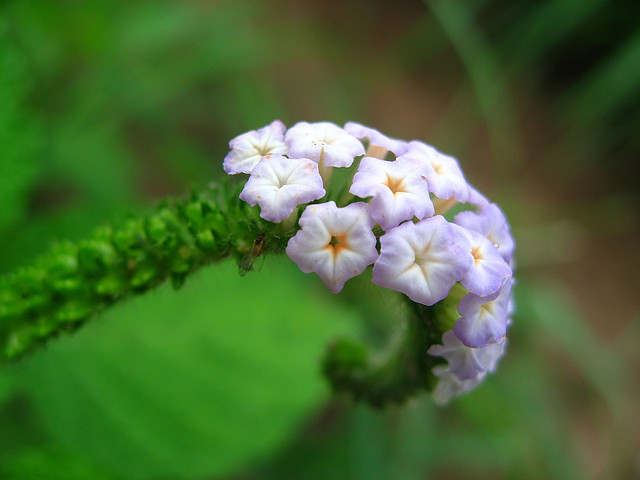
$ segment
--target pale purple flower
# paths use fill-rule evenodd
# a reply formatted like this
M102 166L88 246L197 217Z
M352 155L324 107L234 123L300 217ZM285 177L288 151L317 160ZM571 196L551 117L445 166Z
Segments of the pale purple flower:
M288 148L284 141L284 133L286 129L285 125L279 120L275 120L271 124L260 129L242 134L230 141L229 145L231 150L224 159L223 168L227 174L250 173L263 156L271 154L287 154Z
M456 159L440 152L433 147L422 142L414 140L408 143L408 151L403 155L417 159L427 167L427 171L426 178L429 185L429 190L437 197L444 199L448 199L453 198L458 201L463 203L468 201L470 193L469 187L464 177Z
M373 219L379 223L385 231L396 226L401 222L416 217L420 219L434 215L434 207L429 195L428 185L423 176L424 169L418 161L402 157L393 162L365 156L360 163L358 171L354 176L352 185L349 192L362 198L372 197L370 213Z
M275 154L265 156L254 168L240 195L241 199L253 206L259 204L261 211L260 216L269 221L277 223L290 215L297 206L321 198L325 195L322 179L318 171L318 164L308 159L298 159L288 158L282 155Z
M514 242L510 232L509 226L504 215L497 205L492 203L484 206L479 214L474 212L468 211L462 212L454 217L454 222L470 230L476 231L483 235L491 241L506 262L510 262L512 260L514 248Z
M456 320L453 329L454 333L466 346L474 348L484 347L490 344L501 343L506 335L508 316L508 307L512 283L509 278L498 291L490 296L482 297L470 293L461 299L458 305L458 311L462 317Z
M442 345L432 345L428 350L429 355L445 357L449 365L449 370L453 373L461 380L468 380L476 377L483 372L492 371L495 366L498 359L502 356L504 349L504 342L497 344L488 345L482 348L472 348L463 344L454 333L452 329L443 334L442 339Z
M372 283L404 293L413 301L430 306L446 297L453 285L463 277L470 265L471 259L456 245L451 225L441 216L433 216L417 223L407 222L389 230L380 238L381 246L380 255L374 265Z
M361 202L351 204L343 208L339 208L331 201L326 203L310 205L304 211L299 221L301 228L289 241L286 250L287 254L298 266L305 273L315 272L333 293L340 292L347 280L362 273L366 267L374 262L378 255L376 248L376 238L372 231L374 223L368 212L368 205Z
M481 193L476 189L473 186L469 185L469 197L467 202L480 209L484 208L486 206L490 203L488 199Z
M438 379L437 383L433 391L433 399L437 404L442 405L448 403L454 397L466 393L470 391L481 383L486 373L481 373L476 377L465 380L460 380L456 375L451 372L447 366L439 365L432 369L433 373Z
M393 153L396 157L404 154L407 150L408 142L388 137L377 130L360 124L355 122L347 122L344 127L345 131L360 140L368 143L370 149L373 147L380 147L383 151L387 150Z
M472 259L470 268L461 280L461 284L473 294L484 297L496 292L512 274L511 267L507 264L493 244L482 234L457 225L452 224L457 243Z
M343 129L332 123L328 122L309 123L305 122L299 122L288 130L285 135L285 141L289 148L289 156L300 158L308 158L318 163L322 162L326 165L332 167L349 167L357 156L364 155L365 151L361 142Z

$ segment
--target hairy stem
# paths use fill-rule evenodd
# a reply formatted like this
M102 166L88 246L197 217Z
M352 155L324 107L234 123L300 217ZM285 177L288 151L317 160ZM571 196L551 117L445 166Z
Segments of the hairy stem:
M239 201L237 193L223 186L216 186L202 192L193 191L190 198L164 202L150 216L128 219L117 227L108 226L97 229L89 239L75 243L69 242L58 244L33 264L0 278L0 364L19 357L63 332L74 330L104 309L122 300L153 288L170 279L175 288L179 288L190 274L202 266L233 256L239 261L251 253L255 239L259 236L264 243L261 253L282 251L291 232L274 231L274 226L259 218L257 209Z
M383 407L390 403L401 403L423 390L429 391L433 389L435 378L431 372L434 365L444 362L442 358L430 356L427 352L429 346L440 342L447 313L440 309L409 302L410 310L404 329L386 351L379 354L372 353L366 345L352 340L340 340L329 347L324 360L324 373L330 380L335 391L348 393L357 401L364 401L375 407Z

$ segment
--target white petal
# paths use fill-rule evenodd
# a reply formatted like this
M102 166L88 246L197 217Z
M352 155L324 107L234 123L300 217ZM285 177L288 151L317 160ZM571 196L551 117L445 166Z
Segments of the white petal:
M347 122L344 127L345 131L362 141L366 141L370 145L376 146L391 151L396 157L405 153L407 149L407 142L400 140L391 138L374 129L355 122Z
M365 153L362 143L357 139L333 123L327 122L309 123L300 121L286 132L285 141L289 148L289 153L291 157L309 158L318 163L322 160L327 166L344 167L350 166L356 157Z
M452 330L445 332L442 338L443 345L432 345L427 352L431 355L444 357L447 361L449 365L449 370L453 373L461 380L467 380L476 377L482 373L493 370L497 362L504 350L504 342L500 344L490 345L483 348L474 348L468 347L461 342Z
M428 172L426 176L429 186L429 190L436 196L443 199L453 198L460 202L467 202L469 198L470 192L469 187L455 158L444 154L440 152L433 147L419 141L411 141L408 145L408 150L405 156L419 160L428 168Z
M269 125L258 130L245 133L231 140L229 144L231 150L224 160L223 167L227 174L250 173L263 156L270 154L286 154L288 150L287 146L284 142L284 133L286 128L282 122L276 120Z
M493 295L486 297L480 297L471 293L462 298L458 306L458 310L461 316L454 324L453 330L456 335L465 345L475 348L485 347L490 344L501 343L506 333L507 323L507 312L511 288L511 281L507 280L501 289Z

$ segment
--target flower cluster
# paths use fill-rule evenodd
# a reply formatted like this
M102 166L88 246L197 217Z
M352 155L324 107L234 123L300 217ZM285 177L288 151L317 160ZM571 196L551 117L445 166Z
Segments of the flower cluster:
M288 242L286 253L304 272L317 274L333 293L341 291L347 281L373 265L372 283L403 293L418 304L432 306L447 298L456 284L464 293L457 305L457 316L442 336L442 344L431 345L427 353L444 360L432 370L438 381L434 392L437 401L443 402L474 387L493 369L504 351L507 326L510 322L514 243L502 211L469 185L455 159L420 141L404 141L388 137L374 129L350 121L343 128L328 122L311 123L301 122L288 129L278 120L263 128L241 135L230 142L231 151L224 160L224 170L230 174L244 173L250 176L239 198L253 206L259 205L261 217L275 223L297 220L300 228ZM349 198L328 198L327 190L332 168L354 168L352 181L348 188Z

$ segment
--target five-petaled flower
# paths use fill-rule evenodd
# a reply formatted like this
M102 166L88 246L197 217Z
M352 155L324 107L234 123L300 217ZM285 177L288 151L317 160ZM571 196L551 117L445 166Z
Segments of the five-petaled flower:
M299 221L301 228L294 237L290 239L286 248L287 255L306 273L315 272L333 293L341 291L346 281L362 273L366 267L374 262L378 255L376 248L376 238L371 229L374 223L369 215L367 204L357 202L340 209L333 201L325 203L307 206Z
M458 308L461 317L456 320L453 330L456 335L465 345L475 348L485 347L490 344L501 343L506 335L509 301L512 281L508 278L498 291L491 295L483 297L470 293L460 300Z
M443 299L447 296L452 286L462 278L468 269L471 261L461 248L456 243L451 225L441 216L433 216L417 223L407 222L386 232L380 239L381 245L380 255L374 266L372 283L404 293L415 302L430 306Z
M285 125L280 120L276 120L270 124L260 129L242 134L230 141L229 145L231 150L224 160L223 167L227 174L250 173L260 160L264 156L271 154L287 154L288 148L284 140Z
M297 206L323 197L326 193L316 163L308 159L298 159L288 158L282 155L276 154L265 156L254 168L249 179L240 195L241 199L253 206L257 204L261 210L260 217L272 222L279 222L290 215Z
M480 233L467 229L456 224L451 224L456 238L456 242L467 254L472 259L470 267L465 275L459 282L472 293L482 297L495 293L511 275L512 271L491 241Z
M424 177L424 168L420 162L405 157L401 157L392 162L370 157L364 157L360 163L358 171L354 176L349 192L362 198L373 197L371 201L371 214L373 219L379 223L384 230L397 226L403 221L416 217L420 219L434 215L434 207L429 195L428 185Z

